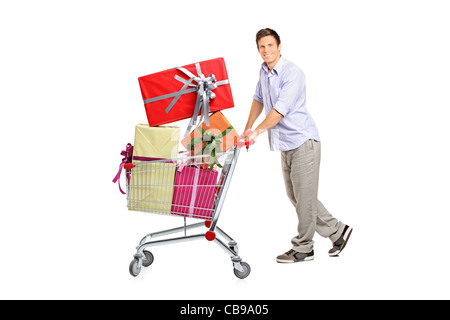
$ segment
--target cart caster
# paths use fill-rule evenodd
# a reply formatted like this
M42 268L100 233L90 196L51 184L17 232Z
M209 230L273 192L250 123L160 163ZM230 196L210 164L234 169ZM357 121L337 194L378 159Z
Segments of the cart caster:
M235 268L234 270L234 274L240 279L244 279L245 278L250 274L251 270L250 266L249 264L245 262L241 262L240 264L243 269L243 271L239 271L239 270Z
M236 254L237 256L239 252L237 244L235 241L231 241L233 242L229 242L229 244L228 244L230 249L234 251Z
M137 259L133 259L130 264L129 269L130 274L134 277L136 277L140 274L141 268L139 265L139 260Z
M145 257L144 258L142 262L142 266L147 267L148 267L153 263L154 259L154 257L152 253L144 250L143 253Z

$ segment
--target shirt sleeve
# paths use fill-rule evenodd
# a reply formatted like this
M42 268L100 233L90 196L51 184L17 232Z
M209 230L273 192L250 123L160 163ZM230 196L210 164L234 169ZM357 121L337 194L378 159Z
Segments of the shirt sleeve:
M256 87L255 93L253 97L253 99L257 100L258 102L263 103L262 91L261 86L260 80L259 80Z
M305 78L302 72L296 72L289 75L282 83L280 92L276 103L274 109L284 116L288 114L291 109L297 107L302 104L300 99L304 99Z

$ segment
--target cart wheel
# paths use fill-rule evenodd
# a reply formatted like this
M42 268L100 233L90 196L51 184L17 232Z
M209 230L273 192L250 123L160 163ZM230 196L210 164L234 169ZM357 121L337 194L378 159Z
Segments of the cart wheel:
M239 279L243 279L247 277L250 274L251 270L250 266L249 264L245 262L241 262L241 265L244 270L242 272L236 269L234 269L234 273Z
M134 277L138 276L140 274L141 268L137 266L139 265L139 260L137 259L133 259L130 264L129 269L130 274Z
M145 257L142 262L142 266L147 267L148 267L153 263L154 259L154 257L152 253L148 251L144 250L143 252Z

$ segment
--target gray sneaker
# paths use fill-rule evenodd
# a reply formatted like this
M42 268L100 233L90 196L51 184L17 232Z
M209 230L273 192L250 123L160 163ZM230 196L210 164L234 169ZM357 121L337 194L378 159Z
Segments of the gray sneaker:
M333 248L329 250L329 256L332 257L337 256L342 252L346 245L350 237L353 230L352 228L347 225L346 225L341 235L336 242L333 243Z
M310 261L314 260L314 250L309 253L302 253L295 251L292 249L282 255L278 256L276 260L280 263L292 263L297 262Z

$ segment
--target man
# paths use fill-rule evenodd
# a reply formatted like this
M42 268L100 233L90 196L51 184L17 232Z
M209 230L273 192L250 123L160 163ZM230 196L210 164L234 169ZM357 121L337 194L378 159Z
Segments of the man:
M254 139L263 132L268 131L269 143L272 151L281 151L282 168L287 195L296 209L298 217L298 235L291 240L292 249L277 257L278 263L288 263L314 260L313 237L316 231L322 236L330 239L334 246L329 252L329 256L336 256L344 249L353 229L334 218L317 198L318 190L320 155L320 141L317 128L312 118L306 108L305 83L305 77L303 71L294 64L281 56L281 45L280 38L274 30L267 28L259 31L256 36L257 48L264 62L260 71L260 75L245 130L250 133L247 139ZM251 132L254 123L264 109L266 116L265 120Z

